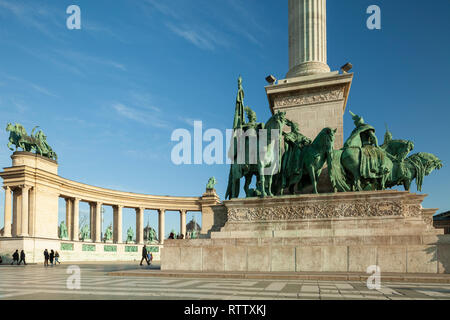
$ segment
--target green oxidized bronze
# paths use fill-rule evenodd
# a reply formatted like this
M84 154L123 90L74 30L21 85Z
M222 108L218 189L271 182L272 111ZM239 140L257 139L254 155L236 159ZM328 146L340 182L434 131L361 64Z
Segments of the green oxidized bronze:
M233 132L232 143L228 155L232 162L230 170L227 191L225 197L230 199L239 197L240 189L240 179L245 177L245 183L244 188L247 197L258 196L263 197L267 195L272 196L272 186L273 176L278 173L281 166L281 149L275 147L280 145L282 137L283 128L286 123L285 112L278 112L265 124L257 122L256 113L249 107L244 107L244 91L242 87L242 78L239 76L238 85L238 92L236 100L236 106L233 127ZM256 176L256 189L250 189L249 187L253 176ZM245 122L244 115L244 110L247 115L248 122ZM274 131L278 135L272 136Z
M104 241L108 241L112 240L113 232L112 228L112 224L111 223L105 231Z
M81 230L80 233L80 240L84 241L85 240L90 239L90 232L89 227L88 225L84 225Z
M214 189L216 184L217 184L216 178L214 177L210 177L212 178L209 178L206 188L206 190L212 190Z
M132 228L133 227L129 227L127 231L127 238L126 242L128 243L129 242L133 242L134 232Z
M21 124L17 124L13 125L11 123L7 123L6 131L10 132L8 147L10 150L14 151L11 145L15 145L15 151L19 148L23 149L23 151L31 152L35 152L40 155L51 159L57 160L57 155L49 145L47 142L47 138L41 129L37 133L33 133L38 127L33 128L31 136L28 135L25 129Z
M295 194L296 189L301 190L311 185L314 193L318 193L317 183L323 168L327 165L330 182L335 192L384 190L396 186L402 186L409 191L412 181L416 181L418 191L422 190L423 179L435 169L443 168L442 161L432 154L422 152L408 156L414 148L414 142L406 140L394 140L390 131L386 130L383 145L379 145L374 127L366 123L362 117L351 112L355 127L341 150L333 150L334 138L336 130L331 128L324 128L313 141L302 134L297 124L285 118L285 113L277 113L265 124L256 122L256 113L248 107L244 107L244 93L241 76L239 77L233 128L234 132L228 158L232 160L230 170L226 198L231 199L239 197L240 179L245 178L244 190L247 197ZM263 173L263 169L274 162L275 145L269 137L263 151L259 149L261 130L266 128L269 136L272 128L277 130L284 139L284 153L280 159L281 169ZM249 188L253 175L256 175L256 189ZM284 125L290 126L290 133L282 132ZM256 153L250 148L256 144ZM257 155L257 160L252 158L253 153ZM245 122L244 111L249 121ZM243 158L238 162L238 155ZM254 139L257 143L250 143Z
M67 239L68 237L68 232L67 227L64 221L62 221L59 227L59 238L62 239Z

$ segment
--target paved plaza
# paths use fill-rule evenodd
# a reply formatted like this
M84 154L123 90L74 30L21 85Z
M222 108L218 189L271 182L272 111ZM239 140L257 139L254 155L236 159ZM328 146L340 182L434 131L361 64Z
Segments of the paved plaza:
M104 299L108 300L121 299L135 299L206 300L210 299L219 300L263 300L296 299L319 300L351 299L374 300L445 300L450 299L450 284L389 283L383 284L380 290L369 290L364 281L324 281L302 280L252 280L230 279L160 278L156 277L110 276L109 272L133 270L137 269L137 264L123 263L114 264L79 264L80 271L80 289L68 289L67 280L72 275L67 273L68 265L61 265L45 268L41 265L13 266L0 265L0 299L39 299L50 300L54 299L85 300ZM158 269L157 265L152 269Z

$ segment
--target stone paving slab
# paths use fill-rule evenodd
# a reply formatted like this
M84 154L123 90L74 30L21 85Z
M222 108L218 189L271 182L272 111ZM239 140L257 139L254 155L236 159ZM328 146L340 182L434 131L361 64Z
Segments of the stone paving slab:
M108 275L113 276L155 277L194 278L245 279L287 280L330 281L366 281L369 275L365 273L337 273L319 272L315 273L311 272L306 273L302 272L274 272L268 273L246 272L226 272L222 273L208 272L172 271L163 271L152 269L137 269L135 270L130 270L113 272L109 272ZM382 282L401 282L424 283L440 283L445 284L450 283L450 274L425 274L381 273Z

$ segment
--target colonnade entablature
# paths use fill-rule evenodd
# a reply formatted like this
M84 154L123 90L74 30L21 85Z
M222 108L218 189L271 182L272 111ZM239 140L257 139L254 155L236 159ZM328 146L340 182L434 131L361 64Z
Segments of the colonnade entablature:
M122 212L124 208L131 208L136 210L136 243L140 244L144 243L144 210L158 210L158 227L160 243L164 242L165 215L166 211L178 211L180 215L180 233L186 236L186 213L192 211L202 212L202 224L201 233L206 234L212 228L214 219L211 207L220 204L220 200L215 191L211 190L198 197L181 197L148 195L112 190L85 184L58 176L58 162L27 152L16 152L11 156L13 166L5 168L0 174L3 179L3 187L5 191L5 222L2 237L37 237L53 239L58 239L58 198L64 198L66 202L66 220L68 240L79 241L79 222L80 202L88 203L90 208L90 233L92 242L101 242L101 206L113 206L113 243L122 243Z

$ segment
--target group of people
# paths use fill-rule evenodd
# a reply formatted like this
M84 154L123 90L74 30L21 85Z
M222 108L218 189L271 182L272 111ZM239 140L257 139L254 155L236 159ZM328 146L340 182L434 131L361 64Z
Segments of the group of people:
M184 234L180 234L176 236L176 239L184 239ZM169 239L175 239L175 236L173 232L171 232L168 238Z
M17 265L20 265L22 262L23 260L24 265L28 265L27 264L25 260L26 255L24 251L25 250L21 250L20 255L17 249L13 254L12 256L13 260L11 263L12 266L16 261ZM2 262L3 261L0 261L1 264ZM1 256L0 259L1 260ZM20 257L20 261L19 259Z
M153 256L151 252L148 251L146 245L144 245L142 251L142 258L140 264L141 267L144 260L145 260L147 264L147 265L151 265L151 261L153 260Z
M58 251L51 250L50 252L50 254L46 248L44 251L44 266L49 266L49 262L50 260L50 265L57 264L57 263L60 264L59 258L60 256L58 252Z

